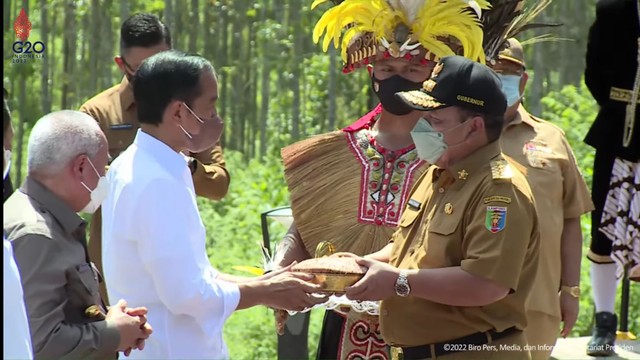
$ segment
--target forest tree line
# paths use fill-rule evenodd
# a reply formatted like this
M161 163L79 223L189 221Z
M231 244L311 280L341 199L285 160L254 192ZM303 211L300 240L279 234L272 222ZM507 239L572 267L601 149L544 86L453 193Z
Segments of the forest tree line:
M22 165L25 138L34 122L44 114L58 109L76 109L89 98L121 81L122 75L112 59L119 53L119 32L122 21L137 11L156 13L170 28L175 49L201 54L212 62L219 75L220 89L219 111L226 123L222 142L226 149L240 151L248 157L277 156L279 148L307 136L336 129L357 119L375 103L366 70L343 76L340 56L332 47L327 55L312 40L311 33L316 22L328 5L310 11L311 1L299 0L156 0L152 1L132 0L4 0L4 84L9 92L16 130L17 163ZM534 114L542 114L543 107L539 100L550 91L556 91L569 84L579 86L583 72L587 33L594 16L595 0L556 0L538 17L538 22L563 23L561 27L545 30L564 40L537 43L526 46L528 71L532 76L527 93L526 104ZM13 44L16 40L13 24L23 8L27 14L32 26L29 42L41 41L46 47L41 58L16 61ZM524 34L525 39L538 35L535 30Z

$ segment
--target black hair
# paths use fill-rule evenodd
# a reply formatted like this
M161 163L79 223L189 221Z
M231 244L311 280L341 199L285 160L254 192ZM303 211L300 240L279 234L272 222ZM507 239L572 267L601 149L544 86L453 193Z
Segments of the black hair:
M122 55L128 49L134 47L150 47L158 45L163 42L169 47L171 47L171 35L168 28L156 15L148 13L139 13L131 16L121 25L120 46L120 51Z
M11 116L10 111L8 105L8 94L7 90L3 86L3 135L7 132L11 124Z
M471 117L478 116L482 118L484 122L485 131L487 138L489 142L493 142L499 138L502 132L504 125L505 120L503 115L490 115L479 113L475 111L463 108L459 108L461 116L461 121Z
M145 60L136 72L132 81L133 90L139 122L156 125L161 124L166 107L174 100L183 101L189 106L201 93L200 79L202 74L209 71L215 74L214 68L209 61L199 55L189 54L175 50L169 50L154 55Z

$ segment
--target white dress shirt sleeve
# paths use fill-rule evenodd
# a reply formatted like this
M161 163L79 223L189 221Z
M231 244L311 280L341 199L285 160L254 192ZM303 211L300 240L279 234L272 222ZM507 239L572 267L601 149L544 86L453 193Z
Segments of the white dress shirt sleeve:
M18 269L14 258L11 243L5 239L3 234L3 246L4 250L3 263L3 336L3 359L33 359L31 337L26 312L23 295L23 290Z
M237 307L240 297L239 289L236 284L216 279L218 272L213 269L206 256L205 240L197 207L192 196L187 189L167 179L155 179L146 187L136 201L135 212L136 221L134 226L140 234L133 234L137 240L138 248L143 267L151 277L159 298L169 311L177 315L186 315L195 318L205 332L212 334L221 329L224 323Z

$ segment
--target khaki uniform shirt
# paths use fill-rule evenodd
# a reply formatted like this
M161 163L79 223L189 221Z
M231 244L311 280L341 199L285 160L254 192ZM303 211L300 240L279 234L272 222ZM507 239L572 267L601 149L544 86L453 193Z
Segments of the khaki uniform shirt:
M14 249L14 254L21 276L35 359L78 359L115 358L120 339L119 331L98 316L89 316L84 312L91 306L95 305L104 313L98 289L98 274L88 260L85 237L86 223L63 201L34 179L27 177L22 188L14 193L4 204L4 230Z
M140 125L137 118L137 111L132 88L125 76L121 83L97 95L81 106L80 111L87 113L99 122L101 128L105 134L109 145L109 155L113 159L131 145ZM226 195L230 180L229 175L225 167L225 163L220 145L218 144L210 151L188 154L197 160L197 166L193 176L194 185L197 195L218 201ZM99 209L93 216L90 231L89 254L101 272L103 272L101 254L101 214ZM104 298L107 299L105 281L101 285L101 292Z
M525 302L531 290L537 268L539 233L534 201L524 176L504 159L497 141L480 149L448 170L433 167L419 179L413 190L396 231L391 240L394 244L389 264L404 269L432 269L458 266L471 274L488 279L512 290L506 297L492 304L481 307L460 307L441 304L411 296L405 298L396 296L382 302L380 313L381 331L385 340L392 345L415 346L442 342L493 329L499 332L514 326L521 330L526 327Z
M503 152L526 168L526 177L535 198L540 226L540 257L535 285L527 304L527 309L542 312L559 318L561 316L558 295L561 285L561 240L564 219L577 218L593 209L590 193L581 175L571 148L566 139L563 131L550 123L532 116L520 105L516 117L505 129L500 140Z
M112 159L116 158L119 154L132 144L139 126L137 118L137 111L133 96L133 91L125 76L121 83L97 95L81 106L80 111L84 112L96 119L107 138L109 146L109 153ZM193 175L195 189L197 194L217 201L226 195L229 184L229 175L225 167L225 163L220 145L218 144L210 151L188 154L197 160L197 168Z

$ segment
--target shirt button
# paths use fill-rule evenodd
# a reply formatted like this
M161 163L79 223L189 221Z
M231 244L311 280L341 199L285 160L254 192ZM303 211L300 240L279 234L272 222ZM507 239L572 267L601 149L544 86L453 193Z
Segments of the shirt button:
M415 248L414 250L413 248L409 250L409 254L412 255L415 253Z
M391 168L392 165L391 162L388 162L386 167L389 168Z
M383 310L382 314L384 315L382 316L386 316L384 317L388 316L388 310Z
M382 187L382 190L387 190L387 186L388 187L385 183Z
M438 189L439 194L440 193L444 193L445 191L445 189L441 187Z
M387 179L391 178L389 177L391 176L387 173L388 174L385 174L384 178Z

